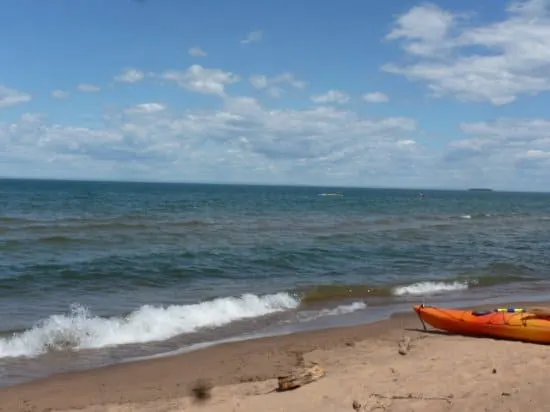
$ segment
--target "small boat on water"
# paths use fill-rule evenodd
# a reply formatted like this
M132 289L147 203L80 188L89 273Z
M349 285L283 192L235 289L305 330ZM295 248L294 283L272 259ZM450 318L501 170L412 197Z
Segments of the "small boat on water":
M523 308L503 308L481 311L477 311L443 308L421 305L415 305L413 308L426 329L425 323L435 328L451 333L472 336L504 339L538 343L550 344L550 308L532 308L528 310Z

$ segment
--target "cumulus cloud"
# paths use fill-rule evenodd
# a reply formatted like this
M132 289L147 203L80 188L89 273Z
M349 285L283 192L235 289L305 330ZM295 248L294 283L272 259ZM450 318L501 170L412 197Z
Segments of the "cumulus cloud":
M467 137L449 143L444 158L445 165L441 167L455 174L465 181L477 182L484 181L488 185L498 185L502 187L540 188L544 186L550 165L550 119L524 119L503 118L490 122L462 123L459 128Z
M225 95L225 87L241 80L236 74L218 69L213 69L205 68L200 65L191 65L186 71L171 70L166 71L159 76L163 79L174 82L179 86L187 90L203 94L212 94L221 96Z
M31 100L31 96L29 94L16 90L6 87L8 86L0 85L0 109L5 108L27 102Z
M188 54L195 57L203 57L207 56L207 54L202 48L198 47L192 47L188 49Z
M121 73L114 78L115 81L125 83L135 83L143 80L145 76L144 72L140 70L133 68L127 68Z
M317 181L348 184L376 176L378 182L404 181L410 182L419 177L428 159L421 144L416 143L417 123L411 118L393 117L372 119L360 116L354 112L330 107L313 107L300 110L267 108L252 97L226 97L219 110L189 110L181 112L170 110L160 103L144 103L106 117L103 127L88 128L51 123L47 118L27 116L12 123L0 125L0 143L6 146L0 153L0 173L4 172L2 158L18 159L21 165L32 164L43 169L67 172L68 166L73 176L90 175L96 177L108 170L112 176L131 178L152 178L174 180L215 180L239 182L310 183Z
M295 89L303 89L306 85L305 81L297 79L293 73L286 72L281 74L270 77L265 75L261 75L257 74L250 76L249 81L254 88L260 90L266 90L269 96L277 98L281 96L285 91L285 86L289 86Z
M352 184L403 186L445 186L464 187L475 186L536 188L546 184L550 161L550 119L501 119L491 122L465 122L459 125L463 138L450 142L442 154L424 145L417 139L424 133L414 119L405 117L368 117L336 105L311 106L298 109L268 107L252 97L225 95L217 109L203 110L194 109L176 110L160 102L144 102L107 115L93 128L52 122L43 114L29 113L12 122L0 123L0 175L10 175L15 169L29 178L35 176L208 181L240 182Z
M67 91L56 89L51 92L51 97L61 100L66 99L70 96L70 93Z
M504 105L512 102L522 95L534 95L550 89L550 17L547 0L525 0L508 3L505 18L485 25L477 23L472 19L473 14L454 13L432 4L416 6L397 18L393 28L386 36L386 40L399 42L412 63L387 63L381 68L387 72L404 76L409 79L425 83L435 97L452 96L463 101L474 101L489 102L495 105Z
M153 103L144 103L136 105L127 109L126 108L126 113L130 113L147 114L157 113L166 110L166 106L164 104L151 102Z
M428 3L418 6L414 6L406 13L398 17L392 30L386 37L387 40L403 40L403 47L406 52L413 55L432 57L437 53L445 52L450 45L448 39L449 34L451 29L455 23L456 19L453 13L443 10L439 6Z
M370 92L372 93L367 93L362 96L363 101L370 103L385 103L389 101L389 97L385 94L381 92Z
M89 93L93 93L98 92L100 91L100 87L96 85L82 83L77 86L77 89L82 92Z
M344 105L350 102L349 91L326 88L324 94L304 96L303 100L270 101L271 105L250 96L235 95L242 77L229 71L195 64L187 68L148 73L146 77L185 91L183 101L187 105L197 98L190 92L218 97L210 108L179 108L182 99L172 106L155 94L120 109L110 104L106 115L94 117L93 128L77 123L60 124L39 113L27 113L16 119L0 118L0 175L23 174L34 176L239 182L346 184L359 185L468 187L475 186L533 189L546 187L550 168L550 118L501 118L491 121L470 122L465 118L451 140L443 134L436 135L437 143L427 141L427 134L413 118L399 116L400 106L391 107L389 117L369 117L364 105ZM435 96L501 105L548 90L550 82L550 19L547 0L530 0L509 3L501 20L482 23L471 13L458 13L427 3L412 8L397 18L386 36L386 44L398 44L404 59L383 65L384 71L420 82ZM257 95L280 97L286 92L306 89L306 82L289 71L278 74L252 74L247 80ZM31 100L28 94L0 85L0 109ZM137 69L126 69L114 78L118 82L135 83L144 79L145 74ZM360 97L366 103L386 103L391 99L381 91L371 90ZM88 92L99 91L99 86L81 84L77 89ZM261 34L244 39L243 44L261 41ZM62 99L62 90L57 90L51 96ZM199 52L190 48L189 54L200 56Z
M245 38L240 41L241 44L245 45L253 43L260 43L263 38L263 32L261 31L252 31L247 34Z
M331 89L324 94L316 95L312 96L311 99L314 103L319 104L343 104L347 103L350 99L349 95L347 93L340 91Z

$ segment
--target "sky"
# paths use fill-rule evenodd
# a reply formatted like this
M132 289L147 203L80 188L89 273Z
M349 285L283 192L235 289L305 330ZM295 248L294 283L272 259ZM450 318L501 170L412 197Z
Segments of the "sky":
M0 11L0 177L284 184L340 186L443 188L489 187L494 189L548 191L550 180L550 0L507 1L503 0L378 1L348 0L339 3L327 0L230 1L130 0L6 0Z

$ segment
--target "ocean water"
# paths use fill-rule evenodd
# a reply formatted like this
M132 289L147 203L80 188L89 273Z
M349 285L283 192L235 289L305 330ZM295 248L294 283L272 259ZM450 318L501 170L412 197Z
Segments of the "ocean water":
M219 341L372 321L419 302L457 305L466 303L548 299L550 288L550 194L452 191L424 191L424 198L415 190L205 185L9 180L0 180L0 377L0 385L9 385L58 372L86 368L186 350Z

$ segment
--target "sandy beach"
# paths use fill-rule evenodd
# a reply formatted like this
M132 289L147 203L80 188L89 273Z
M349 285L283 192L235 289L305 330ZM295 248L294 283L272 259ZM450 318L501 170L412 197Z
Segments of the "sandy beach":
M369 325L323 330L226 344L186 354L118 365L81 372L62 374L0 390L0 410L8 412L23 411L108 411L112 412L133 411L295 411L420 411L543 411L550 400L550 393L547 389L546 366L550 354L548 346L423 332L418 319L409 313ZM308 367L315 363L326 371L325 375L318 380L291 391L277 392L277 377ZM192 389L200 379L213 385L209 399L198 401L192 396ZM399 343L405 337L411 340L410 350L404 355L398 353Z

